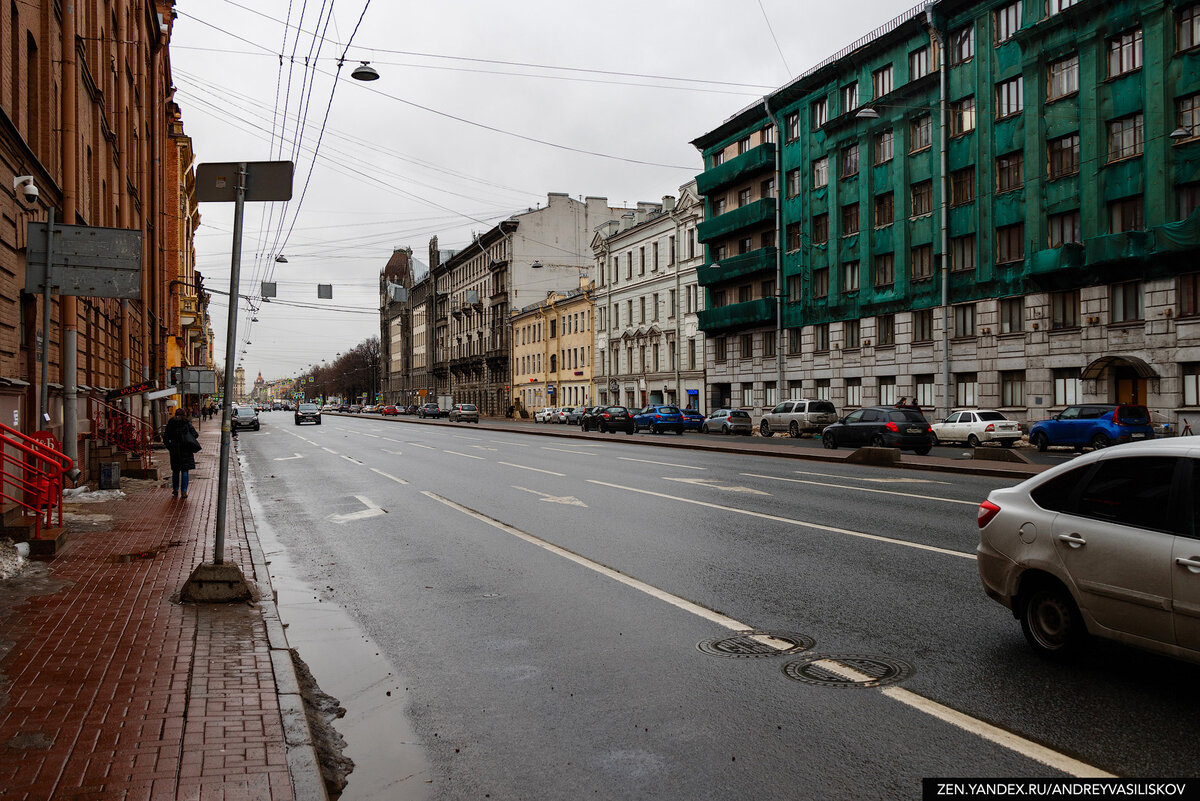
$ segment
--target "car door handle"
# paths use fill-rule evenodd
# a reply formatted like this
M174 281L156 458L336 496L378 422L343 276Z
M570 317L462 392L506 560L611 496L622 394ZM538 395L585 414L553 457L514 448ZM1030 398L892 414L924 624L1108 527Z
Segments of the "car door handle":
M1067 543L1071 548L1078 548L1086 545L1087 541L1082 536L1075 534L1064 534L1058 535L1058 539Z
M1177 557L1175 563L1186 568L1191 572L1196 573L1200 573L1200 559Z

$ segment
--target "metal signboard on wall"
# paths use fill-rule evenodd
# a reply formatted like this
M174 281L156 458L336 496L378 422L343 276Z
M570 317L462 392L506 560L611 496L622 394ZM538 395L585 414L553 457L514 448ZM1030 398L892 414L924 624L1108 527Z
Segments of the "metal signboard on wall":
M50 270L51 292L69 296L135 298L141 297L143 236L141 230L55 224L54 228L53 261ZM44 287L47 236L45 223L29 222L27 231L26 289Z
M216 395L216 374L214 370L184 367L180 371L180 379L177 385L180 394L205 395Z

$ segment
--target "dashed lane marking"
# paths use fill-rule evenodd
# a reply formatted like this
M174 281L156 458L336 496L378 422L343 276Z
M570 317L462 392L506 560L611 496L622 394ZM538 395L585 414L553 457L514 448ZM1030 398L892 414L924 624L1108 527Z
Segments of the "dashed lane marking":
M577 455L595 456L596 454L590 452L545 446L542 446L541 449L550 451L554 451L567 453Z
M565 477L565 474L553 471L506 462L501 461L500 464L516 468L538 472L557 476L561 477Z
M405 485L409 484L406 480L394 476L381 470L371 467L373 468L368 468L373 472L400 484Z
M437 450L437 448L432 446L425 445L420 443L412 442L406 443L415 447L433 450Z
M468 458L480 460L485 460L484 457L481 457L450 450L443 450L443 452L448 454L457 455Z
M975 507L979 505L979 501L968 501L889 490L861 487L798 479L751 473L740 473L744 476L794 483L833 488L843 489L858 492L881 494L965 505Z
M877 483L906 483L911 484L922 483L946 485L953 485L949 482L923 478L896 477L892 478L862 477L834 474L827 474L819 472L795 470L795 474L821 477Z
M616 457L620 460L652 464L697 470L705 470L708 468L689 465L687 465L640 459L628 457Z
M324 450L332 454L339 455L337 451L334 450L327 447L321 446L323 450Z
M361 461L345 455L339 455L343 458L356 464L363 464Z

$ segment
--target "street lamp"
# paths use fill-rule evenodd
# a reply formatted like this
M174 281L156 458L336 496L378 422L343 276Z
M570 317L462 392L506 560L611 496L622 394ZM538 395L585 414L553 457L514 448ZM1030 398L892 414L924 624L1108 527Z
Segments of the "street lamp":
M368 82L378 80L380 76L376 70L370 66L368 61L361 61L360 66L355 68L351 73L351 77L358 80Z
M1175 141L1179 141L1191 138L1194 134L1194 128L1187 126L1180 126L1174 130L1169 134L1169 138Z

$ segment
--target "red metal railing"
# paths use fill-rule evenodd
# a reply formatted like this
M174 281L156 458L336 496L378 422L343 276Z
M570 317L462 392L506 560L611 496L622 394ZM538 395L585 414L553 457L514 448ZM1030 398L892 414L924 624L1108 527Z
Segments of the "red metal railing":
M152 466L151 445L153 434L153 427L140 419L95 397L89 399L89 415L93 436L119 450L124 451L139 458L144 469Z
M64 476L73 469L73 461L61 452L61 446L49 432L37 432L33 435L28 435L0 423L0 501L13 503L20 507L23 517L33 517L35 522L34 538L39 538L43 522L48 527L54 523L54 509L58 510L58 525L62 526L62 501Z

